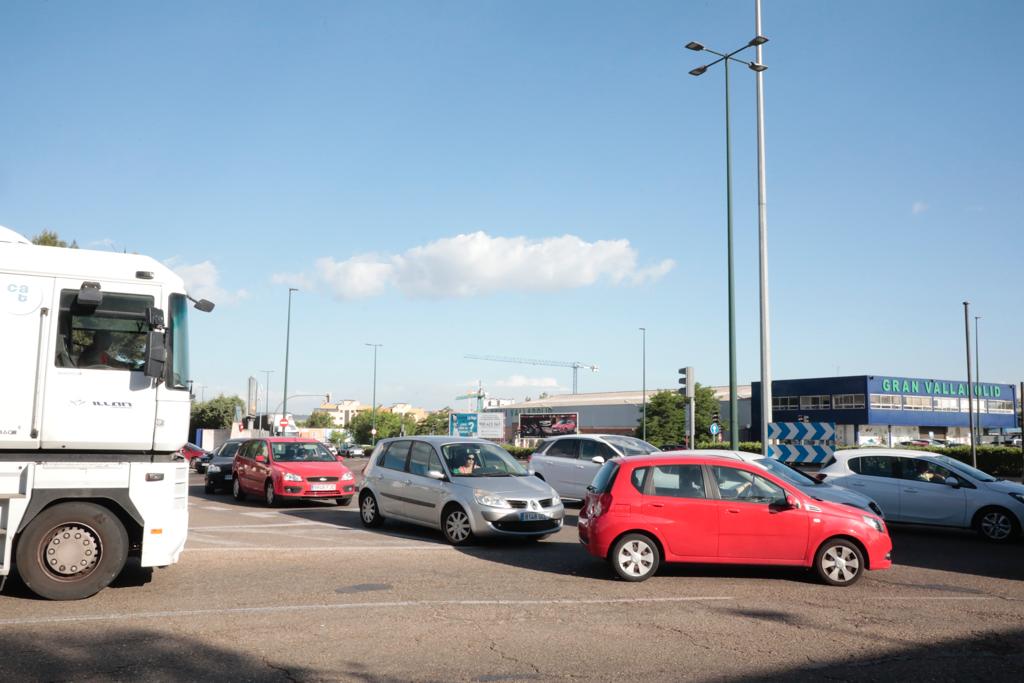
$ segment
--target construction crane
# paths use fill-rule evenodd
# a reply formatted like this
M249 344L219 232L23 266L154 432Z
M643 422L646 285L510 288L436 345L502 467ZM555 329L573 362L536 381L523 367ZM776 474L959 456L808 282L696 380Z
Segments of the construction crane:
M456 400L467 399L476 399L477 405L476 412L483 412L483 401L489 395L483 389L482 382L478 382L478 389L474 392L461 395L455 397Z
M572 394L578 394L578 371L581 369L586 369L596 373L600 370L597 365L584 363L577 361L568 362L564 361L557 361L499 356L467 354L464 358L471 359L511 363L573 368Z

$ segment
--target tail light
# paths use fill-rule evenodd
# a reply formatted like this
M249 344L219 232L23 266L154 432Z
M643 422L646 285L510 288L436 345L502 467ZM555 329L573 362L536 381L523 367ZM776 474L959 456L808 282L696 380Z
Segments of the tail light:
M597 498L592 507L592 512L591 516L595 518L600 516L611 509L612 497L610 493L603 493L596 497Z

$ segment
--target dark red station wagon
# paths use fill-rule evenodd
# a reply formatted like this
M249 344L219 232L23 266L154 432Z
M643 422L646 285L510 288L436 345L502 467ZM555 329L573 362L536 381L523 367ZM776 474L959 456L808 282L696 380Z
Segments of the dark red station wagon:
M654 575L662 561L675 562L786 565L813 568L825 583L840 586L853 585L866 570L890 568L892 544L883 520L862 510L815 500L757 465L708 454L664 453L613 459L605 463L592 482L577 524L580 541L592 555L609 561L619 577L631 581L642 581Z
M233 461L233 495L238 500L243 500L247 494L261 496L268 505L274 506L283 499L314 498L334 499L339 505L348 505L355 492L354 474L321 444L313 439L270 437L249 440L240 446Z

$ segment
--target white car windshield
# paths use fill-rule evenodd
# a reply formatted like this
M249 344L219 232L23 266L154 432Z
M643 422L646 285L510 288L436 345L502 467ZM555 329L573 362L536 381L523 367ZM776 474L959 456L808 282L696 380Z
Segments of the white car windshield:
M983 482L993 482L998 480L996 478L980 470L948 456L940 455L930 456L935 460L951 468L976 480Z
M614 447L614 448L625 456L644 455L659 452L659 449L647 442L637 438L624 436L607 436L603 439Z
M512 476L528 476L528 471L503 449L493 444L487 443L453 443L442 446L442 453L453 477L489 477Z

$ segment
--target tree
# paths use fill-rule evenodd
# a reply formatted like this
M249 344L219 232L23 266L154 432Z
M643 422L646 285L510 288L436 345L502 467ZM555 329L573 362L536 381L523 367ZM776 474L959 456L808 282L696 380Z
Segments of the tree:
M414 435L416 428L416 419L410 415L401 415L394 413L377 410L376 417L377 440L402 435L403 431L407 435ZM374 440L371 433L373 416L371 410L359 412L350 422L348 428L358 443L370 443Z
M647 440L656 445L681 443L688 432L687 425L688 399L673 391L663 391L649 397L647 405ZM720 406L713 389L697 383L695 387L695 436L698 441L707 437L713 414L720 411ZM639 438L643 433L641 412L635 434ZM727 426L724 420L719 419L724 432Z
M308 428L332 428L335 426L333 417L329 413L321 411L314 411L305 422L304 426Z
M193 432L197 429L225 429L230 428L236 413L236 407L240 410L244 410L244 401L236 396L227 396L222 395L204 402L196 402L192 405L190 431Z
M64 240L60 239L59 235L54 231L48 230L44 230L31 239L31 243L42 246L48 246L66 248L78 248L77 242L72 241L70 245Z
M449 417L451 409L447 407L431 413L416 425L415 433L419 435L444 435L448 434L449 426Z

